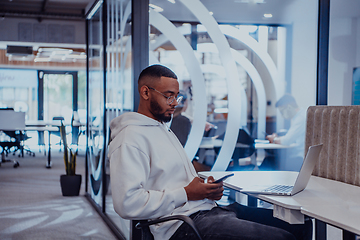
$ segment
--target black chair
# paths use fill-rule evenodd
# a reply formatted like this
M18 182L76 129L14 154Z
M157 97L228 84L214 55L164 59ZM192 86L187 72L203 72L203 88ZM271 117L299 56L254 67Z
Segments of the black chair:
M34 156L35 158L35 154L34 152L30 150L30 148L24 145L24 142L30 138L26 133L25 131L2 131L11 139L10 143L9 148L5 148L7 157L8 153L13 152L13 154L14 156L16 152L19 151L19 158L20 156L24 157L24 151L31 156Z
M132 239L150 240L154 240L153 236L150 231L149 226L151 225L160 223L173 220L180 220L189 225L192 229L198 238L199 240L203 240L202 239L193 221L190 217L183 215L172 215L174 216L164 217L159 219L151 220L146 220L132 221L133 227L134 225L136 229L133 229L132 235ZM137 229L141 230L140 232L133 231Z
M0 128L5 135L6 135L9 140L1 141L0 146L2 148L0 165L6 162L14 162L14 168L20 166L18 162L14 160L9 160L5 158L11 152L13 152L14 156L17 151L20 151L19 158L22 154L23 157L23 142L25 139L24 131L25 127L25 112L16 112L11 108L6 108L4 109L0 109Z
M19 166L19 162L15 160L6 159L6 157L10 151L10 149L14 147L16 148L20 148L21 147L18 142L14 142L8 141L10 142L0 142L0 146L2 149L1 154L0 167L2 163L11 162L13 162L13 167L16 168Z

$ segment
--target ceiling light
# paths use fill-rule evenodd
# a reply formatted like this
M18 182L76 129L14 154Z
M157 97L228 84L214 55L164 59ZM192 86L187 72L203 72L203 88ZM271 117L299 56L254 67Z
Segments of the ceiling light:
M69 55L68 58L73 58L76 59L74 58L79 59L86 59L86 55L84 54L81 54L77 55Z
M155 11L158 12L162 12L164 9L160 7L153 4L149 4L149 7Z
M210 11L209 14L212 15L213 15L213 12Z
M175 4L175 0L168 0L169 2Z
M38 58L38 57L34 59L34 62L50 62L51 59L49 58Z
M271 13L267 13L263 15L265 18L272 18L273 17Z
M234 0L235 3L247 3L258 4L262 4L267 3L263 0Z

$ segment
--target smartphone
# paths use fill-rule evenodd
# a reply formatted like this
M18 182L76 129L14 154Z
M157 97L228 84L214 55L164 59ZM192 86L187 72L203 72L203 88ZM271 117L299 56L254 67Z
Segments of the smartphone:
M214 183L218 183L223 181L229 177L234 176L234 173L233 173L226 175L219 179L213 182Z

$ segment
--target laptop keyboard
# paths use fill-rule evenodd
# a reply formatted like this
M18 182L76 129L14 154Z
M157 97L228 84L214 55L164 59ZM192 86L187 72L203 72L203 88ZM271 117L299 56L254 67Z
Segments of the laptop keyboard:
M283 193L285 193L286 194L291 192L293 188L293 186L281 185L275 185L270 187L269 187L264 190L266 192Z

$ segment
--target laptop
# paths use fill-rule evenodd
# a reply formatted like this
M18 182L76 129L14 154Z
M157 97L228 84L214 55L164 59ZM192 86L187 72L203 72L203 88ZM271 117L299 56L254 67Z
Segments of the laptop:
M322 143L318 145L310 146L304 161L303 162L301 169L298 175L294 185L278 185L264 186L266 185L258 186L260 185L254 186L250 186L242 189L241 192L247 193L251 193L271 195L275 195L292 196L305 189L308 183L319 156L322 147Z

